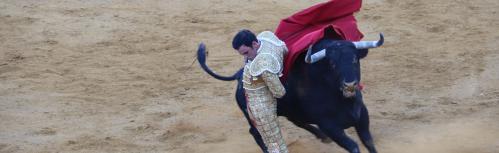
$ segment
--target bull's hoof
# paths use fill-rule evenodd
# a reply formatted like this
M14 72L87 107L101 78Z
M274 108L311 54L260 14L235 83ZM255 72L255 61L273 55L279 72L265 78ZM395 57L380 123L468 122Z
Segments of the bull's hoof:
M334 142L331 140L333 139L331 139L328 137L324 138L321 138L321 142L327 144Z

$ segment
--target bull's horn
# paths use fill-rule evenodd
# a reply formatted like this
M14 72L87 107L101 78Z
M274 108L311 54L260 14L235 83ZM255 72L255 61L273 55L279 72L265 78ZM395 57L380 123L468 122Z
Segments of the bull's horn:
M311 64L309 63L314 63L320 60L326 56L326 50L324 49L317 52L311 55L312 50L312 46L314 45L310 45L307 52L305 59L305 62Z
M359 49L366 49L380 47L382 44L383 46L384 41L384 37L382 33L380 33L380 40L376 41L366 41L352 42L358 50Z

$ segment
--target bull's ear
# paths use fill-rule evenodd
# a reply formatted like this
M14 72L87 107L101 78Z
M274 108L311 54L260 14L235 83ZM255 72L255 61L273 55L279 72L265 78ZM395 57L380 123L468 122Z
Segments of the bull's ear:
M357 53L357 57L360 59L361 59L367 56L368 52L368 49L358 49L356 55Z

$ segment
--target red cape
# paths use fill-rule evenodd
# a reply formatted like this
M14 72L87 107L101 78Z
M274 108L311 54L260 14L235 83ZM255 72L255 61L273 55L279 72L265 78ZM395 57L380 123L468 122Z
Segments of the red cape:
M281 21L275 32L276 36L285 42L289 51L284 60L284 67L282 80L285 80L294 62L301 53L305 52L309 45L312 44L325 37L336 37L344 40L357 41L362 39L363 35L359 30L357 26L355 17L352 14L360 10L362 0L331 0L327 2L318 4L296 13L289 17L282 20Z

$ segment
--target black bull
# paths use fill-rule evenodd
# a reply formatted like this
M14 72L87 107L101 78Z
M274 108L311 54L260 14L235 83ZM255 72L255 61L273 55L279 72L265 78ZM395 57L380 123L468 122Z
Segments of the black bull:
M304 129L310 132L325 142L331 139L339 145L351 153L360 152L357 144L345 134L344 129L354 126L359 137L368 150L372 153L376 152L372 138L369 129L369 118L367 109L363 103L362 94L357 87L360 80L360 60L368 54L367 48L373 48L363 46L359 48L356 44L347 41L323 39L310 48L307 55L303 54L298 57L284 84L287 92L285 96L278 100L277 113L280 116L284 116L295 125ZM246 102L242 85L242 69L230 77L217 75L206 66L205 44L200 44L197 55L199 63L203 69L212 76L220 80L228 81L237 80L238 84L235 96L239 107L244 114L250 126L249 132L250 132L261 149L265 152L266 148L256 128L251 124L246 107ZM383 41L383 37L381 34L381 40L376 43L376 47L382 45ZM321 51L323 53L321 57L319 52L316 56L309 56ZM304 59L308 59L306 63Z

